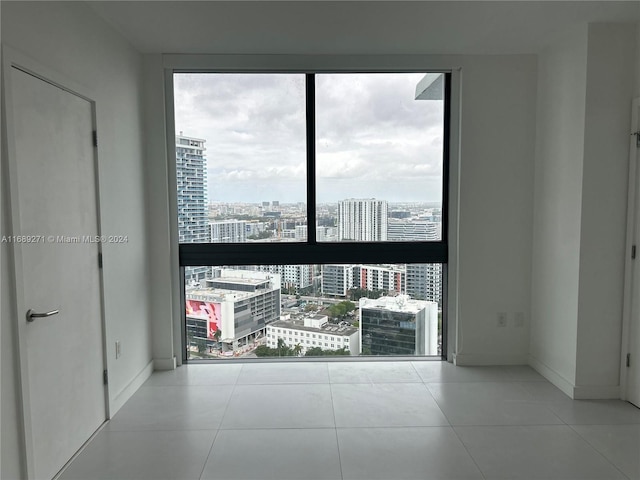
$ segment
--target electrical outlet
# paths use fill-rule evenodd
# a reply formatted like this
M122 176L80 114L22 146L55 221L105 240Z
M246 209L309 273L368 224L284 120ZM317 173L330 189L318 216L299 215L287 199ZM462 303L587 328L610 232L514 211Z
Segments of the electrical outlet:
M118 359L121 355L121 343L120 341L116 341L115 344L115 349L116 359Z
M497 326L500 327L506 327L507 325L507 313L505 312L499 312L497 315Z
M516 312L515 314L514 321L514 325L519 328L524 326L525 321L525 317L524 312Z

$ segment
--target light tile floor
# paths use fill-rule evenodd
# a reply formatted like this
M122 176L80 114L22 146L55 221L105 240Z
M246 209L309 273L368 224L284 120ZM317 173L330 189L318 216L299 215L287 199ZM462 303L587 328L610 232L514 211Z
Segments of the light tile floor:
M621 401L572 401L529 367L456 367L444 362L410 361L403 362L275 363L187 365L170 372L156 372L61 474L62 480L131 480L136 479L205 480L408 479L432 480L495 479L557 480L618 479L640 480L640 409Z

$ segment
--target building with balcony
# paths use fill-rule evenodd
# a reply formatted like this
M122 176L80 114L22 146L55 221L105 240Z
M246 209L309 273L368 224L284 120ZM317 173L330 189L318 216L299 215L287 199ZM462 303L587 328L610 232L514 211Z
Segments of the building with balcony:
M221 221L214 221L209 224L210 230L211 243L242 243L246 242L247 232L247 223L242 220L223 220Z
M441 223L435 222L415 219L389 219L387 227L387 241L423 241L440 240Z
M406 269L404 265L358 265L355 267L354 280L354 287L372 291L377 290L382 291L386 294L393 292L400 294L405 293L406 277Z
M206 140L185 136L182 131L176 138L176 167L178 222L179 243L204 243L210 241L210 233L208 225L207 177L205 147ZM207 275L208 267L190 267L185 267L185 279L186 283L202 281Z
M250 270L263 272L267 272L279 275L281 279L281 284L282 288L295 289L303 289L312 286L313 280L313 265L287 265L255 265L240 267L238 268L245 270Z
M360 241L364 242L387 241L388 205L387 200L365 199L347 199L339 202L338 207L338 241Z
M345 297L349 289L353 288L354 284L354 277L356 273L356 266L352 264L329 264L321 266L321 290L323 295Z

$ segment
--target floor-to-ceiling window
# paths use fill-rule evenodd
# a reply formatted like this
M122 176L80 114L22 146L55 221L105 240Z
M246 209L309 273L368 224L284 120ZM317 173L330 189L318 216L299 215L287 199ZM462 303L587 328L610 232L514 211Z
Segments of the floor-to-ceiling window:
M184 359L208 359L246 357L446 355L446 287L448 256L448 157L450 73L386 73L173 73L173 83L179 251L184 305Z

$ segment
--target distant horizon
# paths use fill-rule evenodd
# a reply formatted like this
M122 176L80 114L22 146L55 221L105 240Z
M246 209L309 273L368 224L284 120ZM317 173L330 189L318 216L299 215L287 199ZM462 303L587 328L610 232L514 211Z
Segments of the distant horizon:
M425 205L441 207L443 202L419 201L393 201L381 198L369 197L350 197L335 201L316 202L317 205L337 204L342 201L351 199L360 200L367 200L371 199L385 201L389 204L400 205L407 205L411 204L420 205ZM221 204L227 204L251 205L262 206L262 202L267 202L267 200L261 201L232 201L212 200L208 200L208 205ZM279 202L279 206L288 205L306 205L306 201L289 201L269 200L270 205L274 201Z

